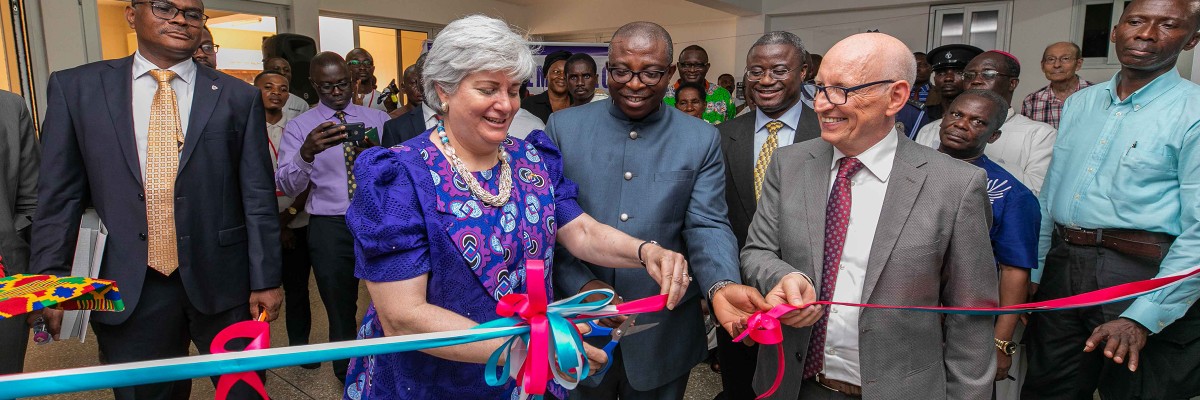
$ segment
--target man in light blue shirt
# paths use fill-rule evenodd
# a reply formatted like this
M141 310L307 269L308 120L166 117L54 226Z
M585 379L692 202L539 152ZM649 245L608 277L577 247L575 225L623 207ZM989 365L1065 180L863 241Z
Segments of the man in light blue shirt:
M1112 80L1080 91L1066 101L1053 158L1041 196L1043 216L1039 250L1046 268L1034 300L1058 298L1138 280L1169 275L1200 264L1200 90L1200 86L1182 79L1174 68L1180 52L1192 49L1200 38L1200 14L1196 0L1134 1L1127 7L1111 34L1122 69ZM1029 347L1030 363L1022 398L1090 398L1097 387L1105 398L1189 398L1200 393L1200 308L1193 305L1200 295L1200 280L1192 279L1179 285L1129 302L1069 311L1035 314L1031 320Z

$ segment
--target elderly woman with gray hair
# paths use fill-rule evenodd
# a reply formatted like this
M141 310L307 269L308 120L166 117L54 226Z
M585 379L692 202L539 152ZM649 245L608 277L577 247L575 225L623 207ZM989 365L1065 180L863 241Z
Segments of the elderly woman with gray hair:
M365 281L373 302L365 317L358 337L367 338L465 329L499 317L494 310L499 299L506 294L526 292L527 285L545 285L550 292L550 275L542 282L525 282L524 261L535 258L551 265L556 242L586 262L616 268L645 268L669 296L668 307L673 307L688 286L687 264L681 255L627 235L584 214L575 200L578 187L563 177L559 151L542 131L532 131L525 140L509 137L506 132L519 107L519 88L535 71L529 42L501 20L475 15L456 20L440 32L427 56L424 69L425 103L440 115L437 127L395 147L369 149L358 157L354 171L358 186L346 218L355 240L356 275ZM484 382L484 362L502 343L500 339L458 346L353 359L346 383L345 399L509 398L515 386L491 387ZM595 369L607 360L603 351L589 347L586 354Z

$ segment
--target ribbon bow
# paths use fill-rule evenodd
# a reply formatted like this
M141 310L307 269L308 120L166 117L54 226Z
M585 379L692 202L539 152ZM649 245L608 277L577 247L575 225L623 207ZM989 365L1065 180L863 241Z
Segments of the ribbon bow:
M1129 300L1179 284L1186 279L1200 274L1200 265L1164 277L1127 283L1063 298L1001 307L950 307L928 306L908 306L865 304L828 301L818 301L798 306L782 303L765 312L757 312L747 318L747 329L732 341L739 342L748 336L757 343L768 345L777 345L783 342L782 324L778 319L789 312L815 305L836 305L865 308L890 309L951 314L990 316L1036 312L1055 311L1100 305ZM771 396L778 388L784 376L785 357L782 346L776 346L778 365L776 377L771 387L755 399L761 399Z
M610 290L592 290L549 304L545 284L545 263L540 260L528 260L526 266L527 294L510 294L500 298L496 312L504 318L480 325L478 328L490 328L528 325L529 332L511 337L489 357L484 379L491 386L505 385L509 377L515 379L520 389L520 398L544 395L551 379L567 390L574 389L579 382L591 375L581 335L574 324L619 315L655 312L665 308L666 295L659 295L614 306L609 304L616 295ZM604 298L598 301L586 302L585 297L600 293ZM507 362L500 366L500 358L507 353ZM519 345L519 342L529 343L527 347Z
M238 322L220 331L214 338L210 346L210 353L215 354L225 353L227 343L235 339L252 339L244 350L257 350L270 348L270 324L260 319ZM239 381L243 381L250 385L264 400L269 398L263 382L258 374L253 371L246 371L223 375L219 379L215 392L215 400L225 400L233 386Z

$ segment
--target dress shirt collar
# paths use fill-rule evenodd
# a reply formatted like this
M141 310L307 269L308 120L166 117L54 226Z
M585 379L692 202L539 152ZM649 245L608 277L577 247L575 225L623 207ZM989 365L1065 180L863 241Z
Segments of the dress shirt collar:
M1010 107L1007 112L1007 114L1005 120L1005 124L1011 122L1013 118L1015 118L1018 114L1015 110L1014 108Z
M437 114L435 113L433 109L423 104L419 105L421 109L422 114L424 123L429 127L431 120L433 120Z
M898 138L903 134L893 129L891 133L864 152L856 157L859 161L863 163L864 167L874 175L882 182L887 182L890 176L895 158L898 144ZM834 146L831 166L831 170L837 170L839 160L847 156Z
M326 105L322 102L318 101L317 105L313 108L323 120L330 121L336 121L337 119L335 115L336 111ZM351 117L358 117L362 116L357 107L364 107L349 103L345 107L342 111L345 112L347 119Z
M797 130L798 123L804 108L802 101L798 101L782 115L777 119L792 130ZM756 108L755 133L763 130L766 124L774 119L766 116L760 108Z
M194 81L197 71L196 63L190 58L172 66L168 69L176 73L177 77L181 79L184 83L190 84ZM135 80L148 73L150 70L159 68L141 55L140 50L135 52L132 67L132 75Z
M1118 98L1117 86L1120 79L1120 74L1118 73L1104 86L1108 93L1112 104L1134 104L1134 112L1138 111L1157 98L1173 89L1183 80L1176 69L1172 69L1158 77L1148 84L1140 89L1132 93L1129 97L1122 101Z
M653 111L648 115L639 121L634 121L624 114L624 113L620 108L615 105L615 99L610 97L606 105L610 114L618 120L646 124L657 122L659 120L667 113L667 109L672 107L666 106L664 102L660 101L657 105L657 109Z

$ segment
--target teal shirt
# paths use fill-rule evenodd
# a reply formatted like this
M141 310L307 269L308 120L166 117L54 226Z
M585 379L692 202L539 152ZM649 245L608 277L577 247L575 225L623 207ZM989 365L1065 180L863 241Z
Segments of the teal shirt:
M1117 95L1118 75L1107 82L1084 89L1069 97L1065 103L1053 158L1041 193L1042 223L1039 244L1039 264L1044 265L1054 223L1079 228L1125 228L1164 233L1179 236L1160 265L1159 278L1200 264L1200 102L1200 86L1184 79L1172 69L1122 101ZM1121 316L1136 321L1155 334L1182 316L1200 295L1200 279L1189 279L1178 286L1144 296L1134 301Z

